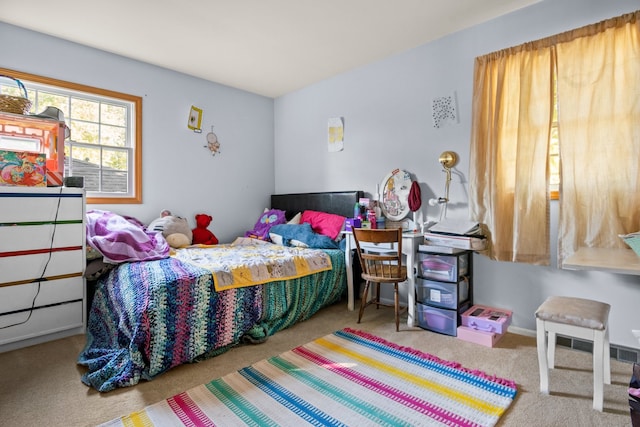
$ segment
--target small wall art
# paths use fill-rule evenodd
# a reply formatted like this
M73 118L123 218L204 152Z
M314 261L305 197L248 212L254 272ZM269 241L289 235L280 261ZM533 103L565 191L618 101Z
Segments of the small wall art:
M450 95L446 96L433 98L432 103L432 116L435 128L441 128L446 122L454 123L458 123L458 117L455 92Z
M188 124L188 128L197 133L201 133L202 113L203 115L202 109L198 108L192 105L189 113Z
M328 152L337 152L343 150L344 136L344 121L342 117L333 117L328 120Z

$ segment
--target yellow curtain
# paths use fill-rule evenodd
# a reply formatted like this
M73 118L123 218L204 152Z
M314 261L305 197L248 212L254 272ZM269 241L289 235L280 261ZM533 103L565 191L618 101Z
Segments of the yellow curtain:
M640 11L559 35L557 45L558 115L561 167L561 207L558 264L581 247L598 247L603 248L626 247L618 235L640 231L640 31Z
M625 246L617 235L640 230L640 37L638 11L548 38L477 58L475 65L470 180L470 212L473 219L485 224L490 234L490 247L488 254L492 259L545 265L549 264L549 213L547 151L553 104L552 83L556 72L561 174L558 266L581 246L609 248Z
M540 44L530 43L524 45L476 58L474 70L474 89L470 163L470 214L473 219L485 225L488 230L489 240L488 256L494 260L521 262L543 265L549 265L549 224L547 178L548 144L553 112L553 91L552 52L550 47Z

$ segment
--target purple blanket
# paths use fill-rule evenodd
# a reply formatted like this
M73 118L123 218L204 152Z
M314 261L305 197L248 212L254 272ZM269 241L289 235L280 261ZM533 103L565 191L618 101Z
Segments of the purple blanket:
M134 261L156 260L169 257L170 247L161 233L150 231L138 220L132 217L122 216L109 211L91 210L86 213L86 239L88 244L102 254L105 262L113 264Z

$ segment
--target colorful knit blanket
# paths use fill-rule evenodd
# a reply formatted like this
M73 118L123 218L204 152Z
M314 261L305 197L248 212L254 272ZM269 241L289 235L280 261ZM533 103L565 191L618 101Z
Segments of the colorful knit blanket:
M308 318L321 308L339 300L346 289L344 254L341 250L326 250L334 269L291 280L272 282L262 286L245 287L218 292L214 289L211 271L171 258L151 261L120 264L99 280L89 316L85 347L78 359L78 363L88 368L82 379L84 383L102 392L136 384L142 379L150 380L174 366L217 355L242 342L261 342L274 333Z

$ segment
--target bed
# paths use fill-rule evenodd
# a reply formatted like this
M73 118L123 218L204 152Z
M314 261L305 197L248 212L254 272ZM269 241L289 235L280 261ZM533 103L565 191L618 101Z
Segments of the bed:
M178 250L170 256L141 261L122 262L98 278L88 317L86 346L78 357L78 363L88 368L81 378L84 383L102 392L137 384L141 380L150 380L175 366L216 356L241 343L260 343L276 332L307 319L322 308L340 300L346 292L346 275L344 251L338 244L313 250L282 243L277 244L243 236L228 244ZM297 261L293 264L316 267L301 271L287 267L267 269L278 271L271 277L261 277L265 269L248 265L237 274L218 275L209 264L215 263L223 256L208 250L226 251L234 258L253 255L238 255L245 251L260 251L266 247L294 253L313 252L319 257L316 261ZM318 212L346 217L351 216L355 204L363 194L359 191L285 194L271 196L271 209L284 211L289 222L297 213ZM263 283L229 286L229 282L254 273ZM282 224L280 229L285 237L289 230L301 228Z

